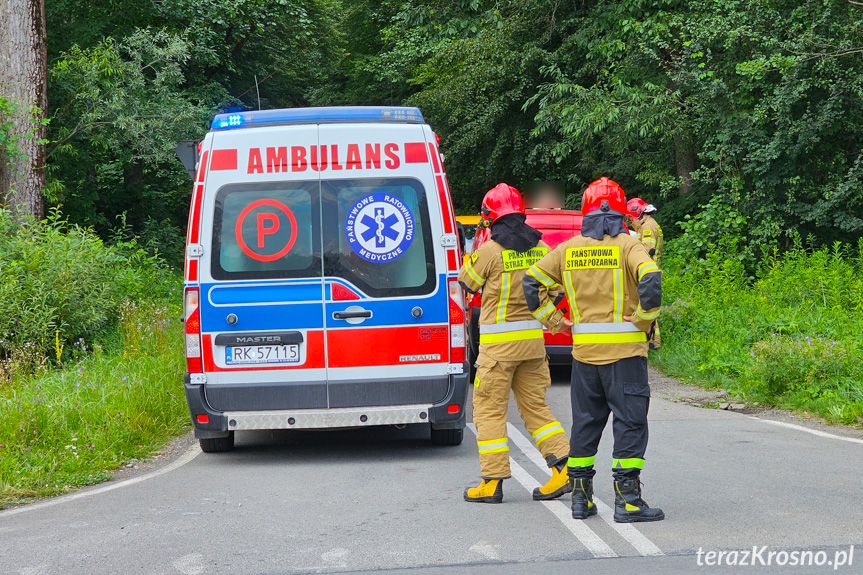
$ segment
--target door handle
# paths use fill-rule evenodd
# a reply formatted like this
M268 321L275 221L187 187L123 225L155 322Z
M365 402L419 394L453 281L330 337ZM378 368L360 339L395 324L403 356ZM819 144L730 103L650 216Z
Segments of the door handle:
M372 312L367 310L360 310L358 311L337 311L332 314L333 319L340 320L354 319L363 318L368 318L372 317Z

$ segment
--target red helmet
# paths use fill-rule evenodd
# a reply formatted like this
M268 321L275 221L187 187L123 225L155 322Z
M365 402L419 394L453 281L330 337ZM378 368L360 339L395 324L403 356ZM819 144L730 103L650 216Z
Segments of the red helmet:
M627 202L627 215L635 219L640 219L645 211L649 204L643 200L639 198L633 198Z
M517 189L505 183L501 183L487 192L482 202L481 212L482 216L482 224L485 228L490 226L501 217L513 213L524 213L524 207L522 197Z
M597 211L603 213L612 212L616 212L622 215L627 214L627 208L625 194L622 188L615 182L606 177L602 177L589 185L584 192L582 206L582 215L588 215Z

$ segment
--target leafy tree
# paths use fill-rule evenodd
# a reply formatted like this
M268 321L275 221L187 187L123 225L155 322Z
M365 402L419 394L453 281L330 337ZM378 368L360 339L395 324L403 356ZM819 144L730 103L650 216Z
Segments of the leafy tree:
M53 201L63 203L65 212L77 222L95 226L105 232L119 223L114 216L126 212L130 224L141 230L148 217L165 218L186 207L187 177L174 156L175 142L201 135L201 129L225 91L210 93L207 100L193 90L183 87L186 82L183 66L189 57L189 41L173 33L143 29L119 42L110 38L86 50L74 45L51 69L52 99L65 104L56 108L51 156L55 163L52 175L58 183ZM155 190L150 179L154 175L159 183Z
M213 114L220 110L258 107L255 76L259 82L262 107L302 106L325 99L342 45L336 34L329 34L338 4L328 0L172 0L144 5L123 1L95 5L77 0L59 0L49 5L48 22L58 30L51 36L50 111L52 118L48 200L61 205L73 222L94 226L105 236L117 227L127 234L143 235L151 244L169 250L174 264L182 260L181 246L191 184L173 152L178 141L202 139Z

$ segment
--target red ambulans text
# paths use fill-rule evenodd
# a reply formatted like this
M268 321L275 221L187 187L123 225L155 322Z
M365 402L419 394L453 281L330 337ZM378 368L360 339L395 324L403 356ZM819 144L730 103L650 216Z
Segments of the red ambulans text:
M388 169L396 169L400 167L399 145L394 143L382 144L378 143L372 144L364 144L301 146L291 146L252 148L248 152L247 174L255 174L288 172L357 170Z

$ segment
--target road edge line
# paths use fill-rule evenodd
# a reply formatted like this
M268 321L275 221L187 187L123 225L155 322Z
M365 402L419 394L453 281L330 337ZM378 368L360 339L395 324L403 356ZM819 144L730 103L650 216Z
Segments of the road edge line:
M863 439L842 436L819 430L809 428L804 426L791 423L762 418L754 416L748 416L752 419L769 424L805 432L821 437L846 441L854 443L863 444Z
M93 496L148 480L170 472L190 462L202 453L197 443L193 443L184 454L165 466L146 474L97 487L59 496L43 501L27 504L23 504L14 508L0 511L0 519L13 515L56 505L87 497Z
M613 509L594 496L594 500L601 518L624 539L633 546L641 556L660 556L664 555L660 548L631 524L623 524L613 521ZM516 446L538 467L550 477L551 473L540 453L529 440L514 424L507 422L508 431Z
M540 502L558 518L561 522L595 558L609 558L618 556L606 542L588 526L582 522L572 519L570 508L559 500ZM532 476L510 457L511 475L519 483L531 494L534 488L540 486L536 479ZM468 428L476 435L476 430L474 424L467 424Z

